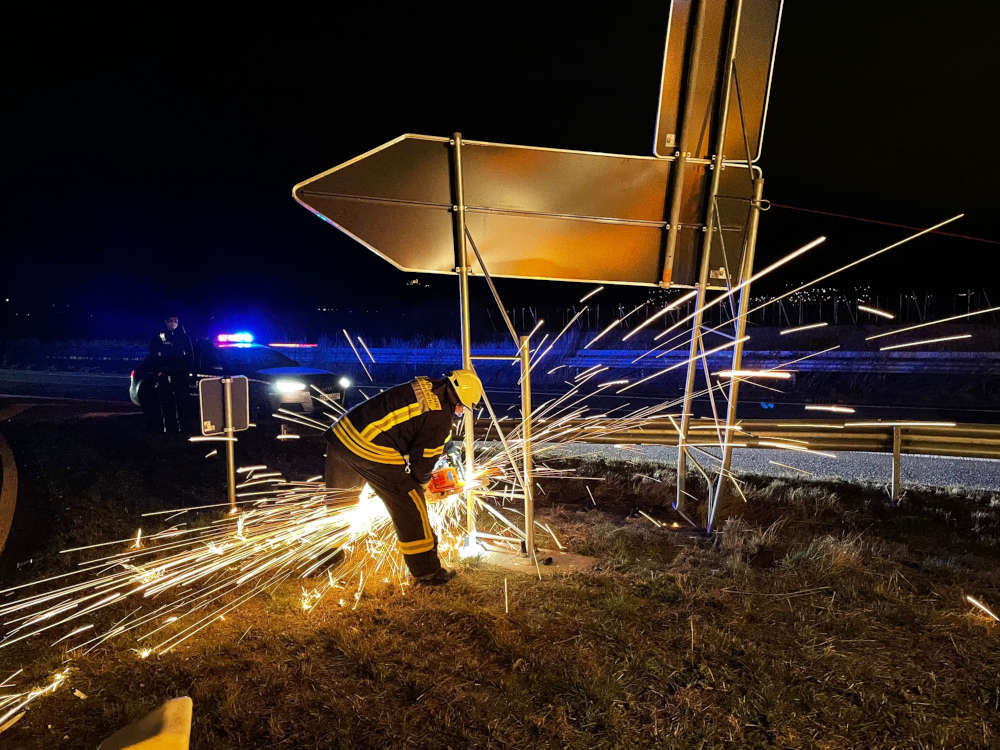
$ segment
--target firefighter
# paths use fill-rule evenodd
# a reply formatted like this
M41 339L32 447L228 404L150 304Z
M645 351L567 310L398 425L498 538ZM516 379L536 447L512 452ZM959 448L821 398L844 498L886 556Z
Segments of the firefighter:
M193 347L189 336L180 324L178 316L170 315L164 321L164 326L152 339L150 344L151 368L157 372L156 389L164 433L182 433L186 432L188 387L189 374L193 366Z
M359 490L366 481L384 503L396 529L399 547L409 570L418 585L438 585L446 583L456 574L441 566L437 553L437 540L428 518L426 502L426 485L451 433L453 419L477 404L484 393L481 382L473 370L459 369L440 379L418 377L412 382L396 386L354 407L337 421L325 434L327 445L325 483L328 488Z

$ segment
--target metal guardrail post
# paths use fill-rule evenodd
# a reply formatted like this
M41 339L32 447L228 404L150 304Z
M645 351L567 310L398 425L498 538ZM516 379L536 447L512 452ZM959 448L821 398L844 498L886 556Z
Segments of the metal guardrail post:
M533 558L535 554L533 482L533 470L531 450L531 421L532 407L531 400L529 338L523 335L520 339L521 386L522 431L523 449L523 483L525 506L525 551L528 558Z
M899 426L893 426L892 431L892 464L891 487L891 499L893 503L898 503L901 493L901 458L902 428Z

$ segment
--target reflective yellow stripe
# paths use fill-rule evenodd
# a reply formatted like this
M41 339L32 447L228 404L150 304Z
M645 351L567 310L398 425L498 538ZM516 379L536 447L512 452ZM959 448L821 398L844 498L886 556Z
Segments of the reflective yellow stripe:
M360 445L350 437L346 430L336 425L333 429L333 433L344 446L357 455L367 459L378 458L382 460L383 456L368 450L363 446Z
M412 497L420 515L424 531L425 538L433 540L433 533L429 521L426 504L422 493L417 489L412 489L409 494Z
M381 454L387 457L397 457L401 455L393 448L386 446L379 446L364 438L345 415L336 425L346 432L348 437L361 447L373 453Z
M434 548L434 544L433 539L426 541L422 541L412 544L415 546L408 546L400 542L398 545L399 549L404 555L417 554L429 551Z
M425 502L419 490L413 488L408 494L414 502L420 516L424 534L424 538L407 542L398 541L398 546L401 552L405 554L415 554L431 550L434 546L434 542L433 533L430 525Z
M443 445L437 448L427 448L423 450L423 457L428 458L438 456L442 454L445 446Z
M390 429L395 426L414 417L419 416L424 411L419 403L414 403L393 411L381 419L371 423L365 427L360 434L362 438L367 441L371 441L379 434Z
M361 440L357 432L345 417L339 423L334 426L332 432L346 448L363 459L378 463L393 465L402 465L406 462L399 453L389 448L372 444Z
M395 460L383 457L379 455L371 454L364 451L347 440L342 435L337 435L343 445L351 452L365 460L375 463L394 465L403 465L403 459Z

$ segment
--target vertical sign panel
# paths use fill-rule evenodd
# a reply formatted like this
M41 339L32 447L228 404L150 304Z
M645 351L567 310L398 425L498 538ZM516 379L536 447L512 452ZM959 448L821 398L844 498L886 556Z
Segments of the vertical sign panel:
M710 157L709 135L715 114L711 109L713 89L721 72L719 68L724 46L728 0L701 0L706 3L697 57L691 57L691 51L695 48L697 0L673 0L669 17L662 72L660 97L653 153L659 157L670 157L682 146L678 142L685 93L693 78L694 91L691 113L691 138L685 149L695 157ZM746 0L742 5L741 18L735 64L739 95L734 87L727 124L724 154L727 160L747 162L747 157L739 106L742 100L743 116L752 163L760 157L778 31L783 4L782 0Z

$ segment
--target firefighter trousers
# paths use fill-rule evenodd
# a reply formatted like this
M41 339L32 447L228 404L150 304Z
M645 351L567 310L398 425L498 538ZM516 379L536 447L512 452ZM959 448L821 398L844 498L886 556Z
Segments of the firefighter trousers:
M328 435L324 478L327 488L359 490L366 481L383 502L393 522L399 542L399 547L410 573L415 577L430 576L442 568L437 553L437 539L429 522L423 489L402 466L375 463L364 459L351 452L333 435Z

